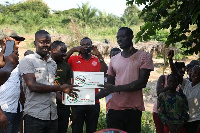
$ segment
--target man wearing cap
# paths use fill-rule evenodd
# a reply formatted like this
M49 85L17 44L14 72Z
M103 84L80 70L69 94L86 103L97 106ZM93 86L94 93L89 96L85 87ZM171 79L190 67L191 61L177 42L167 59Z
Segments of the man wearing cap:
M0 86L0 104L1 108L0 112L0 133L18 133L20 121L22 116L22 108L21 104L19 100L20 96L20 84L21 78L19 70L19 65L17 65L11 73L9 78L8 79L4 84ZM0 44L2 49L0 53L0 67L3 67L6 63L5 64L3 53L4 55L5 49L6 41L10 40L15 41L14 52L10 55L15 54L17 54L18 46L20 42L25 40L25 38L23 37L18 36L18 35L14 30L10 29L2 29L0 32ZM15 60L15 63L18 64L18 60ZM1 119L2 116L3 119ZM7 58L6 56L5 59ZM7 121L6 119L7 117Z

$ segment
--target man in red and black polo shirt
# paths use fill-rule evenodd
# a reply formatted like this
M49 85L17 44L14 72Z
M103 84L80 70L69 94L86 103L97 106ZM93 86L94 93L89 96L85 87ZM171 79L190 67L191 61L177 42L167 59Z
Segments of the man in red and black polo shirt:
M107 66L102 56L98 50L97 47L92 45L92 42L90 38L86 37L82 39L80 43L81 46L75 47L70 50L67 54L66 59L70 65L73 71L96 72L104 72L106 75L107 67ZM98 120L100 109L99 101L97 101L96 100L95 105L84 105L76 106L73 108L73 112L75 116L75 120L73 121L72 128L72 133L83 133L83 128L84 120L86 123L86 132L88 133L92 133L96 131ZM79 55L71 55L75 52L79 52ZM95 93L97 94L98 93L98 89L95 89ZM95 55L96 57L92 56Z

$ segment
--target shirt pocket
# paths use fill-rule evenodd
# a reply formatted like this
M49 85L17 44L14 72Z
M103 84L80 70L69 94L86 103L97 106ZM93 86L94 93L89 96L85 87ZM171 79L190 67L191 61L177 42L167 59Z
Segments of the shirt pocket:
M40 83L44 83L44 82L47 77L47 73L46 69L42 67L43 68L39 67L41 68L35 68L35 73L36 81Z
M48 67L48 80L50 84L50 85L54 84L55 77L56 73L56 68L52 66Z

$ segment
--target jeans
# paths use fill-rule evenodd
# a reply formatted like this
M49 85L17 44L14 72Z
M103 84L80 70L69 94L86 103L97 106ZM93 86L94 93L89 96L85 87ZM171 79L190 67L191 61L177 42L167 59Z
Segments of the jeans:
M108 112L108 128L114 128L119 129L125 131L129 133L140 133L141 131L141 121L142 111L135 109L136 110L130 109L120 110L116 110L110 109Z
M70 108L62 109L64 108L57 108L58 120L58 129L57 133L66 133L68 128L69 119L70 113Z
M43 120L36 118L33 117L29 115L25 115L24 118L24 133L57 133L58 126L58 122L57 118L56 120Z
M6 116L9 122L10 122L8 126L8 130L5 131L1 130L0 129L0 133L18 133L21 119L23 114L23 112L20 112L18 109L17 113L13 113L5 112L4 110L4 113Z
M86 133L94 133L96 131L99 115L100 110L100 106L97 102L95 105L85 105L77 106L72 110L74 111L76 118L74 122L73 120L72 129L72 133L83 133L83 130L84 120L86 124Z

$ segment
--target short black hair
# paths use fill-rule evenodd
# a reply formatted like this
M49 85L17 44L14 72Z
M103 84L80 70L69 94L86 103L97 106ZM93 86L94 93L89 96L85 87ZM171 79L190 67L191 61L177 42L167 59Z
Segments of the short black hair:
M34 52L30 50L28 50L24 52L24 56L31 54L34 54Z
M130 36L133 36L133 31L128 27L122 27L118 30L126 30L126 34Z
M167 81L169 78L170 77L175 77L178 82L179 82L179 80L178 76L179 78L178 74L172 73L167 76Z
M52 43L51 44L51 50L52 50L58 47L59 46L67 45L63 42L58 40L57 40Z
M39 35L43 34L47 34L51 35L45 30L40 30L36 32L35 35L35 40Z
M114 51L120 51L120 52L122 51L118 48L112 48L110 52L110 59L111 57L111 53Z
M188 68L193 67L196 65L200 65L200 62L197 60L192 60L186 67L186 69L190 69Z
M89 37L85 37L81 39L80 44L81 46L81 41L85 39L89 39L91 42L92 45L92 41Z
M192 69L192 71L195 71L196 69L200 69L200 66L199 65L195 65Z

